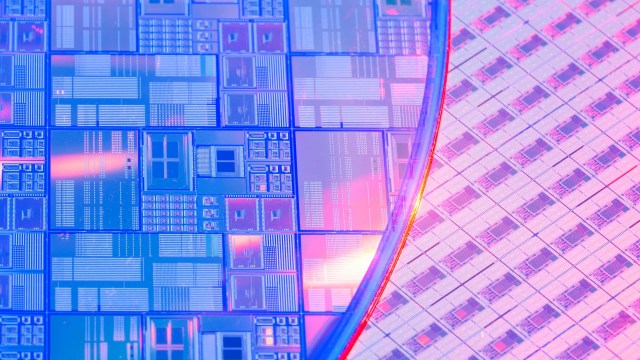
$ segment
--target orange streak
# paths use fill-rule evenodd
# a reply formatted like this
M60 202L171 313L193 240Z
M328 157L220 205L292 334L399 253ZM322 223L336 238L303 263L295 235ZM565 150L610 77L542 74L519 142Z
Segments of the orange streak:
M339 357L340 360L345 360L355 345L357 340L364 330L380 300L400 257L402 250L405 246L421 202L434 154L440 127L444 104L445 94L442 94L433 143L424 177L422 178L417 198L402 236L400 245L392 260L390 265L387 270L381 285L378 289L374 298L368 308L367 312ZM449 69L449 60L451 36L450 30L451 22L451 11L449 11L447 29L448 33L447 38L447 57L445 60L445 72L442 90L445 91ZM452 0L448 0L450 8Z

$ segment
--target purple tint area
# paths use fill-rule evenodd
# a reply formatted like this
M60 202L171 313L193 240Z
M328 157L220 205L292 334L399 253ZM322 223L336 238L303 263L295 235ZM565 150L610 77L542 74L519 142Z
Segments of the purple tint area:
M634 77L628 80L627 81L626 83L635 90L639 90L640 88L640 74L639 74Z
M509 329L505 335L495 342L494 342L492 346L497 352L501 353L505 352L517 343L521 342L521 338L513 331Z
M454 151L459 154L463 152L470 147L479 143L479 141L472 135L468 132L464 132L461 137L455 140L449 144L449 148L450 148Z
M618 51L618 48L608 41L606 41L590 53L591 57L597 60L601 60L610 54L610 53Z
M596 161L602 165L604 166L608 166L612 163L619 158L624 156L626 154L620 150L617 146L613 145L611 145L607 150L600 155L596 157Z
M264 229L267 231L283 231L283 232L295 230L294 208L293 199L279 199L275 198L273 199L263 199L263 213L262 217L264 224Z
M452 36L451 41L451 45L453 48L457 48L461 46L468 41L470 41L476 38L468 29L464 28L462 28L459 32L459 33L454 36Z
M432 160L431 171L432 173L441 168L444 166L442 162L441 162L435 157L433 157Z
M381 360L409 360L409 358L399 350L397 349L393 349L389 354L381 358Z
M449 96L454 99L459 99L466 95L467 94L476 90L477 90L477 87L476 87L469 81L465 79L459 84L452 89L448 91L448 96Z
M640 34L640 21L637 21L632 27L628 28L625 32L629 37L634 38Z
M585 296L594 291L595 291L595 287L586 280L583 279L577 284L566 292L566 295L575 302L582 300Z
M623 255L619 254L607 264L603 267L603 269L609 276L613 276L617 274L629 265L630 266L629 262Z
M586 122L576 115L573 115L569 120L558 128L558 132L559 130L563 135L568 136L569 136L579 129L586 126Z
M502 182L506 178L515 173L515 169L513 169L510 165L503 161L498 167L498 168L488 173L486 177L495 184Z
M620 200L614 199L610 204L606 206L597 213L608 221L614 219L620 214L628 209Z
M382 310L387 313L400 306L408 303L408 300L397 291L393 291L389 297L378 305L378 308Z
M588 354L594 350L598 348L597 344L591 339L589 337L585 337L577 344L569 350L569 354L575 359L582 359Z
M512 115L504 109L499 109L498 112L491 117L485 121L485 124L492 129L497 129L499 128L504 124L514 119L513 115Z
M454 315L461 320L465 319L477 312L482 310L484 308L475 298L471 297L466 300L464 304L455 311L454 310Z
M446 333L440 326L435 323L433 323L427 327L427 328L408 340L405 344L407 346L416 354L421 352L428 348L442 337L446 335Z
M627 327L627 326L636 322L637 321L624 311L621 311L620 313L606 324L605 327L615 335L619 333Z
M581 75L585 72L574 63L570 63L567 67L557 74L555 75L556 79L562 83L566 83L568 82L577 76Z
M559 314L551 305L547 304L541 309L537 312L529 317L529 320L534 326L539 327L544 325L548 323L552 319L558 316Z
M435 323L431 325L430 325L429 329L426 334L433 335L434 339L436 337L444 336L445 335L444 330L440 326Z
M591 178L581 169L576 167L572 173L560 182L565 188L570 189L574 188L583 182L587 181Z
M430 325L428 329L426 330L421 334L416 337L416 339L421 345L426 346L434 340L443 335L443 333L442 335L443 330L441 327L434 323L434 324Z
M504 276L490 287L492 291L499 295L501 295L507 292L514 287L520 284L520 281L516 279L516 277L510 273L506 273Z
M521 45L519 47L520 51L524 53L524 54L528 54L532 52L538 48L547 44L539 35L535 34L531 38Z
M426 272L415 279L414 281L424 289L428 288L434 283L444 277L444 273L442 273L439 269L432 265Z
M455 252L451 255L455 260L462 264L467 262L469 259L482 252L482 250L474 243L470 241L466 243L463 247Z
M604 5L608 2L610 2L613 0L589 0L588 2L587 0L587 5L593 9L596 10L603 6Z
M482 70L484 73L490 77L494 77L495 76L504 70L512 67L512 66L506 59L501 56L494 61L494 62L490 64Z
M561 32L573 25L575 24L579 24L581 21L576 15L571 12L568 12L561 20L554 24L554 28L559 31Z
M443 217L433 210L430 210L426 216L420 218L414 222L413 227L426 232L444 221Z
M549 150L550 148L549 144L540 138L538 138L535 142L535 143L530 146L523 151L524 155L531 160L537 159L540 155Z
M528 263L531 267L537 270L543 267L551 261L552 261L556 258L555 254L545 247L535 256L530 259Z
M487 25L491 25L504 18L510 17L510 13L500 6L498 6L489 14L485 17L484 16L483 22L487 24Z
M576 168L571 175L559 182L564 187L569 190L573 189L589 179L585 172L580 169L581 168Z
M550 198L547 194L542 192L543 193L539 193L537 197L526 204L525 207L529 212L533 214L537 214L548 206L555 204L555 201Z
M518 228L520 226L509 217L503 217L499 222L489 229L489 231L495 238L500 239L506 234L513 230Z
M561 237L566 241L571 244L575 244L581 241L585 238L591 235L593 233L583 224L581 223L576 226L576 228L570 231Z
M606 111L615 105L621 103L621 100L615 95L611 92L606 92L605 97L599 100L593 105L594 109L595 109L601 113L605 112Z
M227 199L227 213L228 229L231 231L258 231L257 199L248 199Z
M549 95L546 91L539 86L535 86L532 90L521 98L522 103L523 103L528 106L531 106L535 104L541 100L548 97Z
M455 204L459 208L461 208L468 204L472 201L480 197L480 194L471 187L470 186L466 186L461 193L458 194L451 198L451 202Z

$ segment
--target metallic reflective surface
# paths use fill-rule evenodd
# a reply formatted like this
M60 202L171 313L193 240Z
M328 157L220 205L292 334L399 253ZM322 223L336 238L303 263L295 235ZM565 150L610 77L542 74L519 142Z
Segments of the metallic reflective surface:
M372 319L349 356L358 359L431 359L438 358L461 359L531 358L582 359L636 358L638 350L638 222L638 117L639 25L640 14L636 3L625 1L453 1L451 49L446 104L425 194L408 242Z
M397 255L425 178L425 171L432 151L444 86L449 7L446 3L420 1L212 0L0 0L0 137L2 141L0 214L0 358L41 359L269 359L336 358L352 344Z

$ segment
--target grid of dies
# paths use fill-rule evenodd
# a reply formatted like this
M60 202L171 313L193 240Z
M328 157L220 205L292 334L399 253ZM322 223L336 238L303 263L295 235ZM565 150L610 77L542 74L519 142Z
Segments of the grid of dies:
M368 265L361 254L372 253L385 226L392 197L388 186L393 165L408 160L422 101L427 63L430 16L427 1L350 0L334 2L310 0L1 0L0 5L0 179L0 356L25 359L101 357L133 359L258 358L298 359L313 356L312 348L322 342L324 319L341 317L361 281L356 271L347 290L338 275L313 283L311 263L349 271L356 265L364 272ZM305 175L311 176L308 196L340 196L340 207L323 214L322 204L311 211L309 223L327 220L327 224L307 228L301 197ZM317 241L311 255L303 259L302 234L306 231L329 240ZM316 111L326 129L304 129L304 109ZM306 290L332 305L328 310L304 308ZM351 83L347 96L336 97L334 85ZM367 215L357 197L376 201ZM357 238L361 232L373 249L364 249ZM386 158L393 136L398 154ZM305 83L313 83L313 94L302 94ZM349 233L340 239L340 219ZM375 184L348 182L375 178ZM355 194L366 187L377 192ZM317 166L324 160L326 172Z
M516 358L592 358L626 357L637 352L640 293L637 289L640 254L638 203L640 199L638 160L640 139L636 116L640 102L639 52L640 46L640 11L629 1L549 1L509 0L477 3L466 1L453 3L450 67L444 111L436 152L421 207L405 249L374 316L351 355L355 358L445 358L494 359L502 356ZM424 329L416 329L412 336L422 347L406 341L407 325L427 313L443 331L432 338L421 337Z

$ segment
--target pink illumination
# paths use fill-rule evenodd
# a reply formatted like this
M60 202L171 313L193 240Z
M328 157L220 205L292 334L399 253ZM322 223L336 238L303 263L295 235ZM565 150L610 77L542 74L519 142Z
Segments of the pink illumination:
M85 154L76 154L51 156L51 179L67 179L106 176L106 173L111 173L124 168L124 165L132 165L131 155L123 153L119 154L106 153L93 155Z
M397 251L386 272L380 287L379 287L373 300L368 306L368 310L341 354L339 358L342 360L346 359L364 330L379 302L399 260L401 251ZM428 162L424 176L421 180L417 198L413 199L414 203L407 225L401 239L398 249L404 248L408 238L414 221L420 206L430 168L432 164L441 123L443 113L445 96L443 96L439 105L436 128L434 134L433 145L429 152ZM446 89L449 70L449 57L451 50L451 32L449 27L451 23L451 13L449 13L447 24L447 47L444 74L443 89ZM449 0L449 7L451 7L451 0Z
M302 240L303 274L303 286L305 301L305 308L309 311L336 311L348 305L368 269L375 254L381 238L380 235L303 235Z

